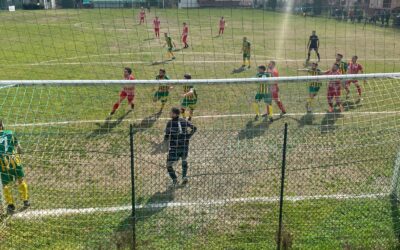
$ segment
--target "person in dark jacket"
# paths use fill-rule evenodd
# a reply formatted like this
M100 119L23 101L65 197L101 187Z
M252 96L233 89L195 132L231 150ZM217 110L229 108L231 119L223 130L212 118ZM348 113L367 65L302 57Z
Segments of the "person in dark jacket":
M172 108L170 114L171 120L167 124L165 131L164 142L169 144L168 156L167 161L167 167L168 173L171 178L173 182L174 187L177 183L177 176L173 167L174 163L182 159L182 184L184 185L188 183L187 175L188 165L187 161L189 150L189 143L190 139L196 131L197 129L193 124L186 120L180 117L180 108Z

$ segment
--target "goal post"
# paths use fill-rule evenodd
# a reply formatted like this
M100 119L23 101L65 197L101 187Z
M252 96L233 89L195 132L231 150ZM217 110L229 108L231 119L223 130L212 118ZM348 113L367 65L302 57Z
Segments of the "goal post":
M394 162L393 172L392 183L391 187L392 187L391 191L391 195L393 199L399 200L400 190L399 184L400 178L400 149L399 149L395 159Z

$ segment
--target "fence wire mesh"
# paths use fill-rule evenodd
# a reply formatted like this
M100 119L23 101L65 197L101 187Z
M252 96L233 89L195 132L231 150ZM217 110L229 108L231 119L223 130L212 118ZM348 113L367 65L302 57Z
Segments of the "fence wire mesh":
M4 199L0 226L0 249L270 249L277 248L284 123L289 125L286 159L286 173L282 215L282 248L350 249L355 248L389 248L398 246L400 223L398 206L399 198L399 119L397 79L371 79L365 86L364 98L358 104L354 96L343 100L344 112L326 112L326 97L321 94L316 98L313 112L305 112L306 95L300 91L305 84L280 84L285 105L289 111L285 116L273 115L273 122L263 116L256 120L249 106L258 84L218 85L214 86L202 85L198 87L199 103L192 120L198 130L190 139L188 159L188 183L183 185L181 160L173 166L178 176L178 183L174 188L167 170L168 147L164 143L165 128L170 119L167 111L182 98L178 90L172 93L163 113L147 99L153 94L148 86L137 85L138 98L134 112L124 105L113 115L103 120L97 119L112 107L117 86L18 86L2 91L0 95L5 101L0 112L5 121L5 128L14 132L23 149L21 156L29 191L31 206L25 210L18 193L19 183L15 181L9 184L18 210L11 216L6 214ZM54 94L61 99L50 105L49 101ZM130 145L130 135L134 141L132 155ZM225 101L228 96L238 104ZM22 102L12 101L19 96ZM92 107L85 110L75 107ZM327 90L324 83L321 91Z

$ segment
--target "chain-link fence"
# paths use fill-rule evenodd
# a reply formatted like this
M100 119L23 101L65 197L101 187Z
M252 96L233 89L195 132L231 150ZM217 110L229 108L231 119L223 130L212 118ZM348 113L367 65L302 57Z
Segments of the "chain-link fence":
M287 146L284 148L284 127L269 127L269 121L249 122L241 129L209 129L201 126L190 140L188 163L188 183L182 184L181 160L174 165L178 178L178 184L173 186L167 171L168 148L163 142L165 121L159 126L153 126L158 117L154 116L132 125L131 131L125 126L115 130L117 123L111 121L96 125L96 129L89 133L79 131L64 133L58 128L53 134L35 129L27 135L19 134L26 146L22 155L32 206L24 212L19 204L14 216L2 216L1 249L44 248L50 242L52 248L73 249L218 249L270 249L276 247L281 238L283 248L384 248L397 246L400 225L397 199L399 162L398 153L398 131L389 129L371 131L336 126L334 132L326 133L326 125L305 128L289 124ZM11 185L18 204L17 182ZM279 239L280 205L282 205L281 236ZM281 200L281 184L284 176L284 192ZM286 175L281 171L286 165ZM284 165L283 156L287 159Z
M136 151L137 181L136 191L140 207L138 218L139 243L157 241L157 239L169 239L167 246L174 248L209 248L215 242L219 242L225 248L274 248L277 244L279 217L280 186L282 178L283 130L272 130L260 125L253 128L248 127L242 131L200 131L193 139L189 160L189 184L172 189L167 188L171 181L167 175L165 153L155 153L151 148L157 135L152 135L150 131L142 134L136 139L151 147L142 146ZM374 247L396 245L397 223L397 203L390 196L393 184L398 182L395 165L398 132L387 133L392 139L382 140L382 131L376 133L367 131L338 131L334 134L318 133L296 127L289 129L287 152L287 171L283 196L283 210L282 239L284 247L295 246L301 248ZM381 138L377 140L366 143L364 138ZM155 223L153 227L145 227ZM380 236L373 238L371 234ZM321 126L321 131L327 129ZM179 172L180 166L176 166Z

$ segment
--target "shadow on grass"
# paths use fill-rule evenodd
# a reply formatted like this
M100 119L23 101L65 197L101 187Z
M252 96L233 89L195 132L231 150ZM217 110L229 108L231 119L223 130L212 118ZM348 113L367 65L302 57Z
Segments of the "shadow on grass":
M134 134L135 134L144 130L151 128L159 118L161 116L162 112L163 111L159 111L159 112L152 114L149 116L142 119L140 123L135 123L133 124Z
M298 127L303 127L307 125L313 125L313 122L315 118L315 115L311 112L306 112L300 119L296 119L298 118L288 116L287 119L290 119L296 121L298 123Z
M143 41L151 41L156 39L154 38L146 38L148 39L143 39Z
M132 111L130 110L116 120L111 120L111 117L107 117L103 124L97 123L95 124L99 127L98 128L91 132L87 137L87 138L91 138L109 133L116 127L123 122L123 121ZM134 133L137 133L152 127L161 115L161 111L151 115L143 119L142 119L140 123L134 123L133 125L134 129Z
M360 100L355 101L357 102L347 101L347 100L343 102L343 105L345 109L345 111L349 111L360 107L363 105L361 103L360 105Z
M391 196L390 194L391 209L391 213L393 228L394 234L398 242L399 245L400 243L400 215L399 206L399 202L396 196L392 194Z
M341 114L336 110L332 113L327 112L321 122L321 125L320 130L322 134L326 134L329 133L334 132L336 128L335 124L337 120L343 116L342 114Z
M133 229L132 225L135 220L136 227L138 223L150 219L157 214L161 212L166 208L166 204L173 201L175 196L175 189L168 189L163 192L157 192L150 197L145 203L142 203L140 197L136 204L144 206L141 208L136 208L136 219L134 220L132 216L127 217L119 224L118 228L114 232L112 241L116 248L117 249L134 249L133 238ZM140 241L140 246L146 246L146 241ZM140 235L140 230L136 229L136 236ZM136 237L136 246L138 246L138 241L139 237Z
M120 124L121 124L123 120L127 117L132 110L130 110L124 114L117 119L115 120L110 119L112 118L111 116L107 117L103 124L97 123L95 123L98 127L87 136L87 138L91 138L109 133L116 127Z
M255 121L251 120L247 122L246 126L239 132L238 137L239 140L247 139L251 139L262 136L268 128L270 124L271 123L267 120L269 119L261 119L263 120L259 123Z
M148 66L153 66L166 64L174 60L170 59L167 59L169 60L157 61L153 62Z
M236 74L241 73L249 69L246 67L241 67L237 68L233 69L234 70L230 73L232 74Z

